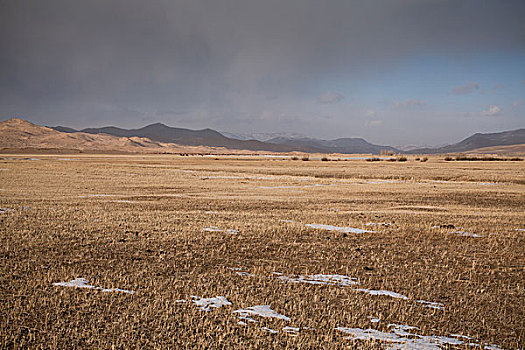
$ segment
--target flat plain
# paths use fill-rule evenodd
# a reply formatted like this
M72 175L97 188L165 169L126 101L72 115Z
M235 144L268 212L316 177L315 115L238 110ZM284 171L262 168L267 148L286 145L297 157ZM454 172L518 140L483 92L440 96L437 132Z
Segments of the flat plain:
M321 348L516 349L525 347L525 162L447 162L437 155L422 163L411 157L405 162L368 162L363 159L300 161L288 157L136 155L14 155L0 158L0 348Z

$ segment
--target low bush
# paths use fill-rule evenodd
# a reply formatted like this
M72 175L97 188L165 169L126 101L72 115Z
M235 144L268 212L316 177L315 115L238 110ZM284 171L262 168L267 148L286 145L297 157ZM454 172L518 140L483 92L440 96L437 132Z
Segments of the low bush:
M506 158L502 157L484 156L485 157L469 156L459 155L454 158L450 156L445 157L445 161L454 161L452 160L459 161L522 161L523 159L518 157Z

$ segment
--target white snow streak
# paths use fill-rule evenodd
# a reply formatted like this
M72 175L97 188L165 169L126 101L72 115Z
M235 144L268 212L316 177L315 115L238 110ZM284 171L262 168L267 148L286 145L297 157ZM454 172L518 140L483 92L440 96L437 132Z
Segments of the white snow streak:
M109 289L98 287L91 285L88 284L88 280L84 278L77 278L77 279L69 281L70 282L58 282L53 284L56 286L70 287L79 288L84 288L91 289L100 290L103 292L121 292L130 294L134 294L135 292L136 291L125 290L117 288Z

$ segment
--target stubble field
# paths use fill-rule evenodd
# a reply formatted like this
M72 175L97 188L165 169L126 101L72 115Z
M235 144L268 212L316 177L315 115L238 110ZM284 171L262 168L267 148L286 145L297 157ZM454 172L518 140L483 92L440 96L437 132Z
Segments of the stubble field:
M0 348L322 348L515 349L525 347L525 162L447 162L432 156L428 162L368 162L364 160L328 161L265 157L187 157L167 155L74 155L3 155L0 166Z

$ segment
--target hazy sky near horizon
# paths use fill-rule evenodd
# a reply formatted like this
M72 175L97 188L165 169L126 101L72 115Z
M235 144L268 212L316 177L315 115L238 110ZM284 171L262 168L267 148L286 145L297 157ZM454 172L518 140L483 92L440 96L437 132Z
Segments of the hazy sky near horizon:
M493 132L525 127L525 0L360 0L186 0L95 0L91 1L49 0L44 1L0 0L0 120L18 117L43 125L64 125L77 128L113 125L130 128L157 122L179 127L205 128L242 133L265 132L298 132L317 138L362 137L374 143L397 145L432 145L455 142L475 132Z

